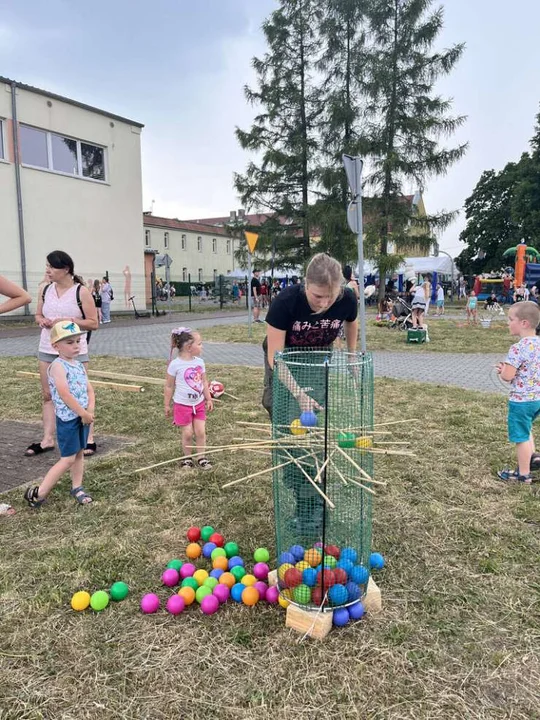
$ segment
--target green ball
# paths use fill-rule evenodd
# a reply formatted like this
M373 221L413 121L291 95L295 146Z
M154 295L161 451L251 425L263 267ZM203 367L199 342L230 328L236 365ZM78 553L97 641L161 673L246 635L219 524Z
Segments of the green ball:
M206 585L201 585L196 591L195 595L196 601L200 604L204 597L205 597L212 594L212 588L211 588Z
M342 448L355 448L356 438L355 433L351 432L339 432L337 438L338 446Z
M227 558L230 558L239 554L239 547L237 543L230 541L232 542L227 542L224 546L225 553Z
M227 557L225 548L217 547L211 552L211 559L214 560L218 557Z
M311 599L311 588L304 584L298 584L293 590L293 597L296 602L300 604L308 604Z
M103 591L96 591L91 597L90 604L91 608L97 612L104 610L108 606L110 598L107 592Z
M335 568L337 564L337 561L335 557L331 555L324 555L323 565L330 568Z
M244 567L239 565L230 569L230 572L234 577L237 582L239 582L246 573L246 571Z
M193 589L196 592L199 587L199 585L196 579L192 577L188 577L184 579L183 578L181 585L181 587L189 587Z
M201 530L201 537L202 541L207 542L212 534L215 532L214 528L211 526L204 526Z
M167 564L166 568L169 569L174 569L178 571L180 570L184 563L181 560L177 559L173 559Z
M218 585L218 579L214 577L210 576L203 582L203 586L206 586L211 588L212 589Z
M115 601L120 601L124 600L127 596L129 592L129 588L127 584L120 581L113 584L110 589L110 597Z
M255 550L254 554L254 558L255 562L261 562L266 563L269 561L270 557L269 551L265 548L259 548Z

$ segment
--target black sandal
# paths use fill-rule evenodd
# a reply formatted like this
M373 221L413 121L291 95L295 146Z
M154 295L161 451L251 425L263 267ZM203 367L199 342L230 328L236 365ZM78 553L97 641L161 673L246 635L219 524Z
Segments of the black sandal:
M186 458L180 462L180 467L183 468L194 468L195 466L193 460L190 458Z
M70 490L70 495L76 500L78 504L85 505L93 503L93 498L89 494L85 492L83 486L79 486Z
M24 494L24 498L28 503L31 508L38 508L42 505L46 498L39 499L39 486L34 486L27 489Z
M96 454L97 450L97 444L94 442L87 442L86 448L84 449L83 453L85 457L88 457L93 455Z
M213 466L212 465L212 464L208 459L203 457L198 460L197 463L200 468L204 470L211 470Z
M32 457L49 451L53 451L55 448L54 446L50 446L42 447L41 443L31 443L23 454L27 457Z

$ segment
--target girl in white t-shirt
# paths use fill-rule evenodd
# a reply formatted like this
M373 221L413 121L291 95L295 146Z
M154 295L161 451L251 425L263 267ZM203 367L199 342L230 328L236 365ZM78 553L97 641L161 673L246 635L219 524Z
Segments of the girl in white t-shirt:
M177 350L177 357L169 362L164 393L165 416L169 417L171 413L171 400L173 400L173 423L182 428L182 443L184 455L190 456L196 448L197 465L202 469L211 470L212 464L203 456L206 443L206 410L211 411L213 406L205 370L205 364L200 356L202 352L202 339L199 333L186 327L180 327L172 331L171 340L171 358L174 351ZM180 462L182 468L195 468L195 463L191 457L187 457Z

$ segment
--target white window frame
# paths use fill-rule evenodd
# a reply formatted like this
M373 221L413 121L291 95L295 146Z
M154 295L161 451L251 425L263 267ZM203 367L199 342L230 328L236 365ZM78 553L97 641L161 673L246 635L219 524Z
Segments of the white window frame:
M6 127L4 120L4 118L0 118L0 161L7 161L6 154L5 129Z
M187 267L183 267L182 270L182 280L183 282L187 282L188 280L188 276Z
M151 248L151 233L149 229L145 229L145 247L149 248L150 246Z
M218 253L217 252L217 240L218 239L214 238L212 240L212 249L214 254Z
M164 234L164 249L168 249L169 247L169 232L165 231Z
M198 282L203 282L203 270L204 269L200 268L198 270Z
M229 256L231 253L231 241L232 240L228 239L226 241L226 252Z
M197 248L198 252L202 252L202 238L203 237L199 236L197 238Z
M181 237L181 249L185 251L187 247L187 241L186 234L182 234Z

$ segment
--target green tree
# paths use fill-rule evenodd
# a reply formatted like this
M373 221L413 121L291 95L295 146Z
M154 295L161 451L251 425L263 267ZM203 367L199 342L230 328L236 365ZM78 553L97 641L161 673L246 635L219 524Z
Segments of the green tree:
M512 200L512 214L514 222L519 225L522 239L537 249L540 242L540 112L536 117L535 133L530 142L532 152L523 154L517 166L517 180Z

